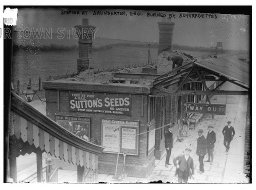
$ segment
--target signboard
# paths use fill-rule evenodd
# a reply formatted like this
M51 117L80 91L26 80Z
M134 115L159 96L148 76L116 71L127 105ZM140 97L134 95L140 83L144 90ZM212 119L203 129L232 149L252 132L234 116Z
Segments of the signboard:
M120 150L120 126L119 124L114 122L111 120L102 120L102 144L105 148L104 149L105 152L119 152Z
M149 124L148 140L148 155L150 154L153 149L154 151L155 141L155 120L152 120Z
M70 111L75 112L80 112L97 113L112 114L121 115L125 115L130 116L131 112L131 97L127 95L119 94L100 94L80 93L70 93L69 96L69 107Z
M60 115L56 115L55 120L56 118L56 122L69 131L73 133L83 139L87 141L91 140L90 139L90 118L84 117L68 116Z
M121 152L124 153L132 155L138 155L138 134L137 136L139 127L130 127L122 126L121 129Z
M104 147L104 152L115 153L125 153L131 155L138 155L138 135L137 135L139 131L139 122L127 121L107 120L103 119L102 122L102 144Z
M208 113L218 115L225 115L226 109L226 105L224 104L202 104L190 103L186 103L185 105L184 103L184 108L186 112L191 112L204 113Z

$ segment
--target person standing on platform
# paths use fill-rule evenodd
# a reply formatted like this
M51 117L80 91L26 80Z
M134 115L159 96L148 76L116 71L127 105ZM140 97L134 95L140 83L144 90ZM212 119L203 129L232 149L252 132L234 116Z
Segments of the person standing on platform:
M227 124L229 125L227 125L223 128L222 132L224 136L224 145L226 148L226 152L228 152L230 147L230 142L232 141L235 134L235 130L234 129L231 125L231 121L228 121Z
M168 129L168 130L165 131L165 140L166 156L165 167L169 167L167 166L170 165L169 161L171 154L171 153L173 146L173 138L172 127L171 125Z
M199 129L198 134L199 138L198 136L197 143L197 148L196 153L199 157L199 167L200 173L203 173L204 171L204 164L203 162L205 154L206 156L207 143L205 138L203 134L203 130L201 129Z
M213 159L214 145L216 141L216 134L213 130L213 126L208 126L208 131L206 139L207 143L207 147L208 159L206 162L210 162L212 165Z
M173 161L176 168L176 173L174 174L178 176L178 183L186 183L188 182L188 178L191 178L194 174L194 165L193 160L190 156L191 149L190 148L186 148L184 154L179 156L175 158L174 159Z

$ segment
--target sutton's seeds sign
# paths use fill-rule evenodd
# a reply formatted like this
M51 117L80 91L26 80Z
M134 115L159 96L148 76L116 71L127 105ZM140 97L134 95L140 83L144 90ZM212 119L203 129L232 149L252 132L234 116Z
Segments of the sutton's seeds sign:
M131 97L127 95L115 94L99 94L79 93L70 93L69 96L69 105L70 111L77 112L99 113L104 113L122 115L126 115L130 116L131 110Z

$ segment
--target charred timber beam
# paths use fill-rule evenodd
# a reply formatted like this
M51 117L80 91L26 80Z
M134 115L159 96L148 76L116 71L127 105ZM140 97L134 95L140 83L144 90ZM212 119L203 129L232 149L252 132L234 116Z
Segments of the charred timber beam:
M205 75L214 75L221 78L224 77L224 76L217 72L209 69L207 68L202 67L202 66L199 65L197 66L198 70L202 71Z
M177 92L181 89L187 80L189 76L194 70L194 68L192 67L184 79L181 83L176 91Z
M199 70L196 70L196 72L200 80L201 80L204 87L208 92L209 90L209 89L206 84L205 77L204 79L204 74L201 74ZM210 99L208 95L206 95L206 99L209 104L211 104L211 103Z
M180 67L178 67L167 73L160 76L155 79L155 81L158 81L165 78L169 78L170 76L169 75L178 71L185 68L189 67L195 63L193 62L191 62L187 64Z
M186 69L182 70L182 71L171 76L168 76L159 81L154 81L154 85L161 85L161 84L172 80L177 77L182 77L182 75L186 75L189 70L187 69Z
M168 87L177 83L179 83L180 80L179 79L175 79L177 80L173 80L172 82L169 82L165 84L163 84L164 88L168 88Z
M170 86L169 83L170 85L173 81L177 81L180 82L181 77L183 77L187 75L187 71L186 73L184 73L177 77L178 76L175 76L167 80L156 85L154 86L161 86L159 85L163 86L167 85Z
M201 74L197 69L196 72L199 78L202 82L202 83L206 90L207 89L208 91L208 87L206 86L206 82L204 78L203 74Z

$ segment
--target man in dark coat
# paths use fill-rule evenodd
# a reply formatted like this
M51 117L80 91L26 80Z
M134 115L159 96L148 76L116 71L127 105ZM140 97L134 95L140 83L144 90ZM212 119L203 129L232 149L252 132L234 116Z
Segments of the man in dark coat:
M191 178L194 173L194 165L193 160L190 156L191 149L190 148L186 148L184 154L185 155L181 155L175 158L174 159L173 161L176 168L176 175L178 175L178 183L187 183L188 181L188 179L190 176Z
M173 138L172 127L169 127L168 130L165 131L165 140L166 156L165 167L169 167L167 166L170 165L169 160L171 155L171 151L173 147Z
M211 162L212 164L213 160L214 144L215 144L216 140L216 134L213 130L213 126L208 126L208 131L206 139L207 143L207 146L208 158L207 162Z
M196 153L199 157L199 165L200 173L203 173L204 171L204 164L203 162L205 154L206 154L207 144L205 137L203 135L203 130L201 129L199 129L198 134L199 136L197 140L197 148Z
M231 121L228 121L227 124L229 125L227 125L223 128L222 132L224 136L224 145L226 148L226 152L228 152L230 147L230 142L232 141L235 134L235 130L234 129L231 125Z

